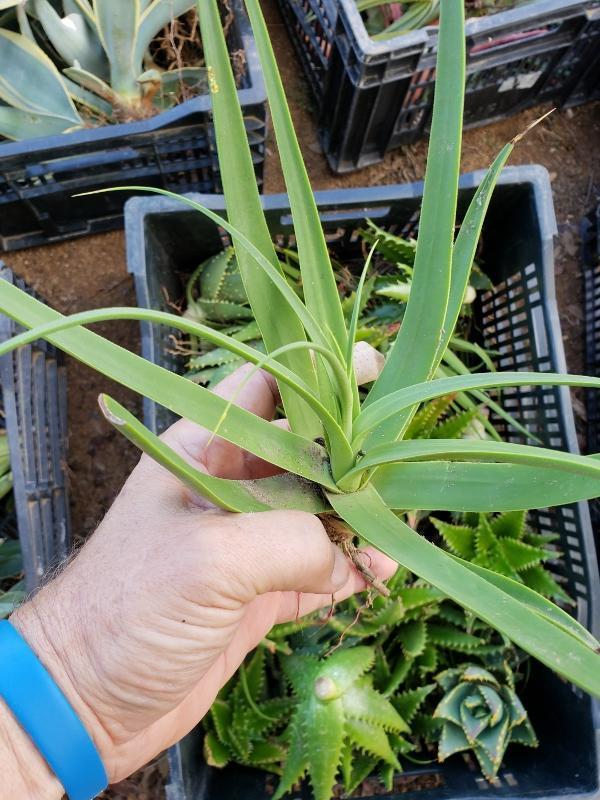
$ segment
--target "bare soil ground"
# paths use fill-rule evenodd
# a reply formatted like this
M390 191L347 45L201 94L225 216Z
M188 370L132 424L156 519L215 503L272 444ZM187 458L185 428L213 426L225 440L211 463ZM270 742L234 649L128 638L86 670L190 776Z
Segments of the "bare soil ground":
M579 372L583 370L581 285L578 224L591 202L595 188L600 182L600 104L596 103L563 113L557 112L520 142L511 160L511 164L540 163L547 168L551 177L559 229L556 250L557 291L569 371ZM138 415L141 404L137 398L72 360L68 361L70 442L69 447L69 467L73 532L78 540L84 540L95 528L119 490L138 457L134 449L106 424L98 412L96 397L106 390ZM135 305L132 278L127 274L123 230L60 244L8 254L4 260L54 307L64 313L111 305ZM311 181L316 189L378 185L420 180L424 177L427 143L423 142L389 154L382 163L348 175L334 176L328 169L319 145L311 98L274 0L263 0L264 7ZM467 131L464 138L463 171L487 167L498 150L546 109L537 108L488 127ZM165 796L162 788L165 771L164 760L103 795L114 800L159 800ZM135 351L139 346L138 325L131 323L114 323L97 327L117 342ZM274 143L270 138L266 172L266 192L282 192L284 187ZM581 415L584 409L577 400L576 411Z

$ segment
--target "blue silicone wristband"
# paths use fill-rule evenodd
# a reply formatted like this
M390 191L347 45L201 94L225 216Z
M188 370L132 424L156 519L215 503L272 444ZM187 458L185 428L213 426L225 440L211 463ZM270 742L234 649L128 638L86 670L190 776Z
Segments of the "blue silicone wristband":
M91 738L70 704L52 678L26 642L8 621L0 621L0 694L21 726L29 736L62 785L70 800L90 800L107 787L108 779L101 758Z

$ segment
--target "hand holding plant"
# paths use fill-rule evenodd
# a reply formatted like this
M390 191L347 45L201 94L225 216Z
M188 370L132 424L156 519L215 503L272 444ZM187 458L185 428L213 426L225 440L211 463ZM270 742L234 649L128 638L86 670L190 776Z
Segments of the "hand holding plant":
M319 608L365 588L365 584L336 546L332 545L319 519L306 513L281 511L236 515L220 511L193 494L154 461L144 455L94 536L62 574L11 617L57 680L97 742L111 781L121 780L188 732L208 710L220 689L275 623L289 621ZM220 439L210 443L210 432L182 419L165 433L163 439L196 469L248 480L274 473L272 467ZM274 379L255 371L238 394L248 412L272 419L279 396ZM372 569L384 580L394 572L395 563L375 551L368 551ZM217 390L222 397L233 398L247 374L247 367L222 383Z

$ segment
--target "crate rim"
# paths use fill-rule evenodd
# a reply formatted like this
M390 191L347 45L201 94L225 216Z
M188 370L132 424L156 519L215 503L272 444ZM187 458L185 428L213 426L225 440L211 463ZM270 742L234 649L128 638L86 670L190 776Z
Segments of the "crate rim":
M156 115L150 119L104 126L50 136L44 136L12 142L8 141L0 142L0 159L20 158L33 150L39 155L47 151L52 160L60 158L63 150L76 146L104 142L110 144L111 140L131 135L159 133L163 128L174 127L179 123L183 123L191 114L209 111L212 107L211 94L208 92L190 99ZM246 66L251 85L238 90L239 103L243 106L260 105L266 101L266 90L256 47L249 45L253 39L252 30L242 0L233 0L235 7L235 15L239 25L239 32L247 59ZM6 165L0 162L0 169L4 169Z
M539 165L507 166L499 177L498 184L527 183L531 185L539 226L543 257L544 297L551 327L555 329L559 325L554 276L554 238L557 234L557 225L554 211L549 173L545 167ZM125 208L125 224L128 272L140 277L146 274L146 253L144 235L145 218L150 216L181 212L185 207L179 202L170 198L137 196L127 201ZM355 212L371 203L422 198L423 182L370 187L326 190L313 193L318 205L344 205ZM590 576L589 597L589 611L590 629L595 636L600 635L600 582L588 502L577 503L581 524L582 541L585 551L586 567ZM262 195L261 201L265 210L280 210L289 213L289 202L286 194ZM217 212L225 212L224 195L187 195ZM600 700L590 697L595 738L594 747L600 754ZM568 413L564 417L566 439L571 451L579 452L573 415ZM461 175L459 187L463 189L473 189L481 183L486 171L480 170ZM175 775L182 760L182 753L178 743L169 750L170 772ZM562 338L555 336L557 365L562 372L567 372ZM600 761L598 766L598 789L591 793L568 794L569 800L589 800L600 797ZM564 409L572 408L568 387L560 387ZM171 797L177 800L194 800L183 795L173 785ZM435 800L435 793L425 790L422 794L424 800ZM480 800L480 794L472 794L459 800ZM521 800L518 794L510 794L510 800Z
M537 20L541 14L551 16L557 12L566 13L587 11L594 0L534 0L534 2L510 9L479 17L467 19L465 25L465 39L478 35L491 35L499 28L505 29L507 24L520 26L530 19ZM438 38L438 27L429 25L406 34L400 34L384 41L375 41L368 33L361 15L357 9L354 0L334 0L345 15L350 23L357 42L366 57L382 56L398 50L421 44L434 45ZM496 18L502 16L501 21Z

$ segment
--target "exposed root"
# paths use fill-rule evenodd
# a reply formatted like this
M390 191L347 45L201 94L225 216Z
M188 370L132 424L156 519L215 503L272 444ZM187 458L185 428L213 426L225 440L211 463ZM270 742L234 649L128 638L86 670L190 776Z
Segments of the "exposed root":
M319 516L331 541L340 547L369 586L383 597L390 597L390 591L365 562L366 555L354 544L354 535L342 520L329 514L324 514Z

